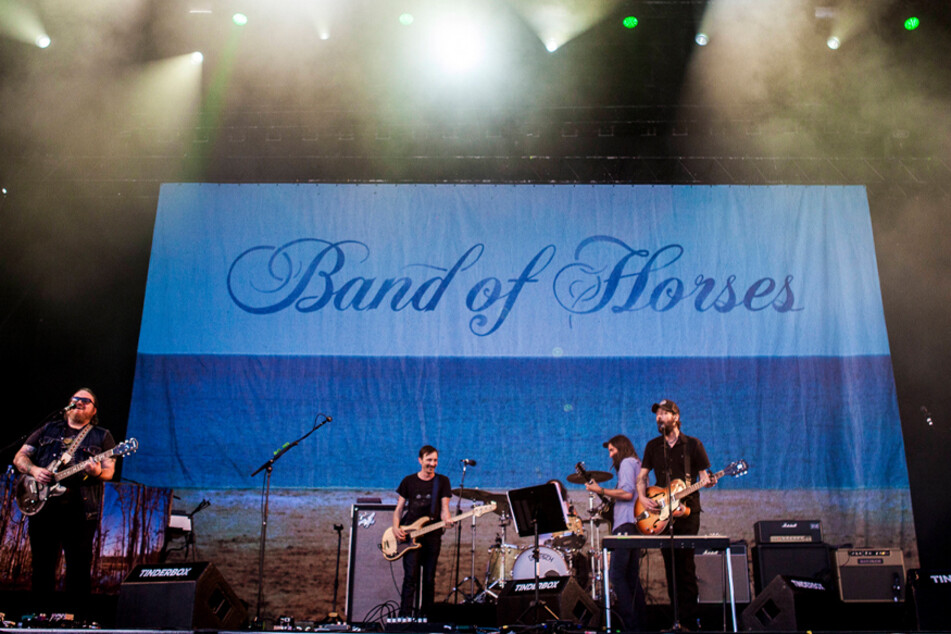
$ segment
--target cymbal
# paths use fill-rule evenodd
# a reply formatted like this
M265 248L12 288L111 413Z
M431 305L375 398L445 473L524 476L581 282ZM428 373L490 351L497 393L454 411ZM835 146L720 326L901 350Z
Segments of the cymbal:
M612 475L608 472L602 471L588 471L587 473L590 477L590 479L598 483L604 482L612 479ZM585 484L588 482L583 479L581 475L577 473L573 473L567 476L566 480L571 483L576 484Z
M508 511L508 502L506 494L502 493L495 493L488 491L477 489L465 489L457 488L452 490L453 495L467 499L481 502L488 504L492 502L496 502L496 508L494 512L499 514Z

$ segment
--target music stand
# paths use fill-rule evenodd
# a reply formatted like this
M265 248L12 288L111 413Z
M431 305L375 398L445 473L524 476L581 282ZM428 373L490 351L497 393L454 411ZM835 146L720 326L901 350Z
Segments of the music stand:
M533 536L534 542L533 552L534 570L534 600L515 621L520 623L529 610L535 609L535 624L538 623L539 609L543 607L557 621L558 615L539 599L539 534L560 532L568 530L567 518L560 491L553 482L509 491L507 495L517 533L521 537Z

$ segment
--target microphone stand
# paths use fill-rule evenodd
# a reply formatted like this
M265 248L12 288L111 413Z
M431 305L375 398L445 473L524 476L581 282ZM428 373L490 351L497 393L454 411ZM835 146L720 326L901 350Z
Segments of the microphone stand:
M255 619L255 623L260 624L263 593L267 522L269 507L269 494L271 477L274 463L286 453L321 427L332 420L332 418L319 412L315 418L315 424L313 428L298 439L290 443L286 443L265 463L252 473L250 477L254 477L262 471L266 471L262 501L262 522L259 551L258 582L257 603ZM323 421L317 425L316 421L319 416L325 417Z
M450 593L453 597L454 604L458 604L459 598L460 587L465 580L459 581L461 548L461 533L462 527L461 522L457 522L456 539L455 555L452 574L455 584ZM462 474L460 484L459 497L456 508L456 515L461 514L461 505L465 490L464 484L468 465L467 461L462 460ZM474 584L471 588L471 593L467 598L463 592L467 604L471 596L475 596ZM469 581L474 581L474 578Z
M665 495L668 514L669 553L670 559L670 570L671 598L673 614L673 623L671 631L676 632L682 631L682 626L679 619L679 608L676 572L675 549L674 536L675 538L674 526L675 520L672 507L672 471L670 463L670 448L666 438L665 429L661 428L661 436L664 452L664 456L667 484Z

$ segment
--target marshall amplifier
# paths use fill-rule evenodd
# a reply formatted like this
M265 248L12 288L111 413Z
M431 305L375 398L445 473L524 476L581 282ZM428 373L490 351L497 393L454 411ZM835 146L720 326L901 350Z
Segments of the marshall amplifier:
M754 523L754 530L755 540L758 545L772 544L776 545L783 544L818 544L822 542L821 520L765 520Z
M889 548L885 549L836 549L835 560L840 598L845 602L898 602L904 600L905 588L905 572L902 550Z

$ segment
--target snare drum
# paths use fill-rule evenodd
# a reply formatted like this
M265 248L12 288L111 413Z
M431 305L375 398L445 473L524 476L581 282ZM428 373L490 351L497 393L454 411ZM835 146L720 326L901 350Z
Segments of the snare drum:
M539 546L539 578L555 576L569 576L569 567L563 554L557 550L543 546ZM533 579L535 575L535 562L533 556L533 547L523 549L516 559L512 571L512 578L518 580Z

